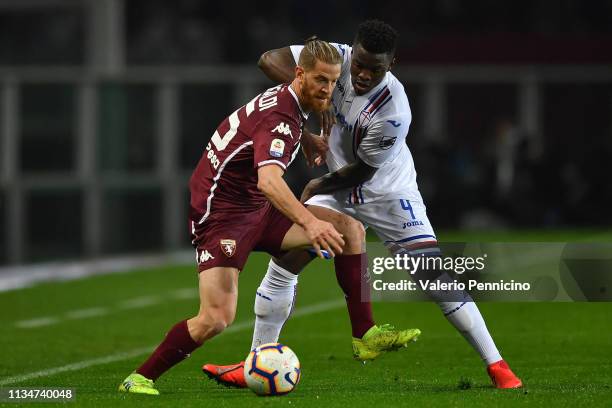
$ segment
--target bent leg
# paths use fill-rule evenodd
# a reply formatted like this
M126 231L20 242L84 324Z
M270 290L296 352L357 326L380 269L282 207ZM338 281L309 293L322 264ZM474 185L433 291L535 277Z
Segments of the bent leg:
M197 342L202 343L220 333L234 321L237 303L238 293L238 278L239 272L237 268L223 267L215 267L199 273L199 282L200 308L197 315L187 321L189 333Z
M254 349L262 344L277 342L282 328L284 324L289 317L294 307L297 291L297 284L298 276L278 265L273 258L269 263L267 272L256 292L254 307L254 312L256 316L251 348Z
M374 325L371 307L367 268L367 258L365 254L365 230L362 224L350 216L322 206L312 205L307 208L318 218L331 223L343 236L345 243L343 254L334 258L337 281L344 293L351 322L353 337L360 338ZM287 233L283 242L285 249L303 245L309 242L301 226L293 225ZM276 263L276 267L292 272L299 272L304 265L305 257L291 253L283 257ZM256 297L256 313L265 311L265 308L258 308L258 304L266 303L262 298ZM269 267L268 272L261 287L268 277L268 274L275 274L274 267ZM277 325L279 334L284 321L279 319ZM290 309L286 309L285 314L288 319ZM258 335L253 337L255 344Z
M367 255L365 251L365 229L361 223L353 218L341 213L323 207L313 206L308 208L318 217L332 223L337 230L342 233L346 243L345 250L342 255L336 256L334 259L337 282L344 293L352 329L352 337L361 339L367 331L375 325L370 300L370 293Z
M236 307L238 270L234 268L215 267L200 273L200 309L198 315L188 320L180 321L171 328L164 339L151 355L136 371L148 379L155 381L165 372L186 358L206 340L219 333L233 321Z
M426 293L439 307L445 317L463 336L480 356L485 364L488 365L503 360L486 326L484 319L474 301L466 291L460 290L437 291L427 289ZM424 270L418 269L411 274L411 278L417 282L438 282L449 284L454 281L449 274L441 270ZM417 257L442 257L441 251L436 244L431 244L418 249L402 248L402 243L393 247L392 253Z
M365 231L361 223L353 218L347 215L325 207L310 205L307 209L321 220L329 222L342 234L345 241L345 245L342 253L346 255L357 254L364 252L365 238ZM281 245L281 250L289 250L297 248L303 248L312 246L304 230L296 224L293 224L290 229L286 233Z

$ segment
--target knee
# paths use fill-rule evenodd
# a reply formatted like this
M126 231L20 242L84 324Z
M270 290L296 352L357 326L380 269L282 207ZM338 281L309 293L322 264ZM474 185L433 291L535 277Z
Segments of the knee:
M234 322L234 314L223 311L206 311L206 312L197 316L194 320L195 325L193 334L196 341L202 342L215 336L221 333Z
M208 332L214 335L217 335L221 333L233 322L228 319L219 318L212 320L211 320L206 323L204 327Z
M362 224L362 223L358 221L351 217L345 216L342 219L343 231L342 231L346 244L346 250L355 253L360 253L362 250L362 246L365 241L365 229Z

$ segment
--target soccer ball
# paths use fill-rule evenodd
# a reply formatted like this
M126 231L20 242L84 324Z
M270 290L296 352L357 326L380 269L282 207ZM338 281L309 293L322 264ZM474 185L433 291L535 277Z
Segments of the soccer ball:
M245 362L244 369L244 376L247 384L250 389L257 394L269 396L286 394L290 392L295 388L299 381L301 376L299 360L293 351L288 347L279 343L269 343L261 345L250 352Z

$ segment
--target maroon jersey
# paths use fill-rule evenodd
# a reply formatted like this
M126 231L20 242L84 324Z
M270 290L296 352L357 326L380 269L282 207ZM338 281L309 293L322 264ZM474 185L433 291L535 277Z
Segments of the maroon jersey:
M302 130L306 115L301 109L296 95L288 85L279 85L264 92L233 113L220 124L207 146L190 180L191 203L190 218L195 226L220 213L242 213L257 210L269 204L265 196L257 189L258 168L267 165L277 165L285 170L297 153Z

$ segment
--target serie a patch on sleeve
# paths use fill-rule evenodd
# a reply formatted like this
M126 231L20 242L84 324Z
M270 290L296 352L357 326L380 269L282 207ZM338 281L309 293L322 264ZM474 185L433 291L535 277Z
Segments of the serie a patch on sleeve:
M284 153L285 143L283 140L279 139L274 139L271 144L269 152L270 156L275 157L282 157Z

